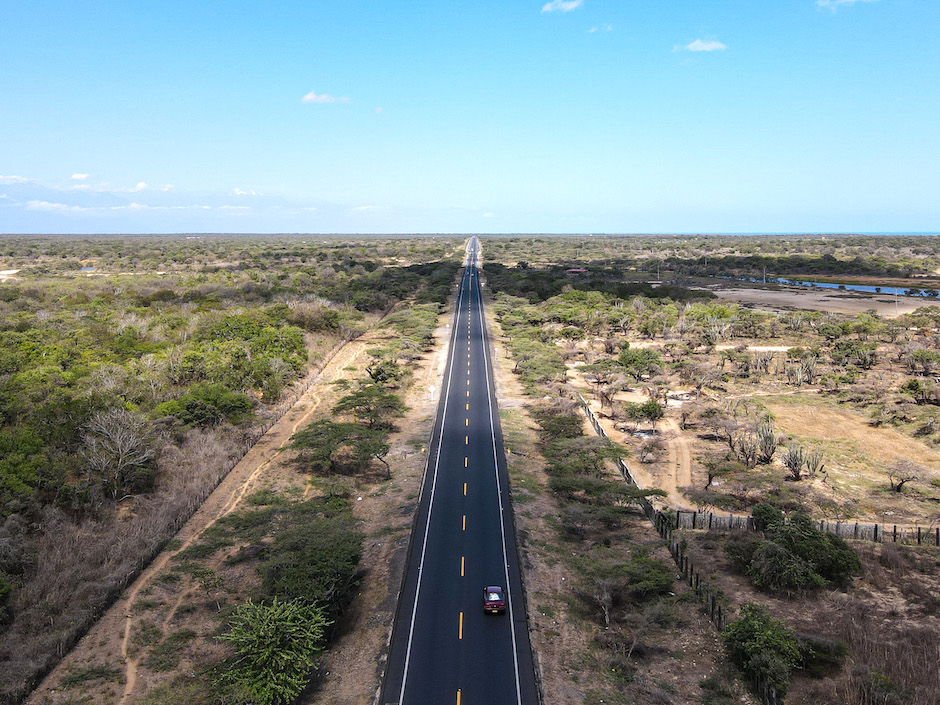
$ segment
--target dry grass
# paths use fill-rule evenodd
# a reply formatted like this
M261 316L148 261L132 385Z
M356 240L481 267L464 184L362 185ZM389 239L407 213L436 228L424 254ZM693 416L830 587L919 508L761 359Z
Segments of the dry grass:
M682 532L689 544L689 555L735 607L747 602L760 602L797 631L842 641L848 647L848 658L842 670L825 678L812 679L796 674L786 703L813 703L819 705L936 705L940 700L940 552L935 548L881 545L858 542L853 544L862 559L863 572L848 591L824 591L796 599L773 597L756 591L745 577L735 572L720 547L725 537L718 533Z
M888 524L913 524L930 525L940 516L939 493L926 483L916 484L902 493L890 492L887 469L900 458L908 459L932 472L940 471L940 453L925 443L889 427L874 427L858 413L844 407L836 407L818 395L810 403L801 395L786 397L766 397L761 400L774 416L778 430L812 447L820 449L826 459L826 477L807 482L815 491L852 503L855 518Z
M17 702L33 685L36 678L55 664L95 620L100 613L151 559L209 494L221 478L227 463L236 453L236 446L210 432L189 432L181 447L166 454L161 462L162 485L155 494L139 500L133 510L114 523L107 521L75 522L62 512L51 508L45 510L36 539L36 560L25 577L23 589L17 594L13 622L0 636L0 702Z

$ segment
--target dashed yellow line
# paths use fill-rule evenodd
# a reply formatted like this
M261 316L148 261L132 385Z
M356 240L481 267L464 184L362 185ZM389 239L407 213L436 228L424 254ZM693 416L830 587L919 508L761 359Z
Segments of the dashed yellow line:
M462 641L463 633L463 614L462 610L459 614L459 618L458 639Z
M460 571L460 573L461 577L465 577L465 558L463 555L461 558Z
M467 483L464 483L463 486L463 493L465 497L467 494Z
M469 443L469 437L467 436L465 436L465 445L468 445Z
M463 515L462 522L462 531L465 531L466 529L466 515Z
M469 418L465 419L465 426L468 426L469 424L469 419L467 419Z
M465 457L465 467L468 467L468 457Z

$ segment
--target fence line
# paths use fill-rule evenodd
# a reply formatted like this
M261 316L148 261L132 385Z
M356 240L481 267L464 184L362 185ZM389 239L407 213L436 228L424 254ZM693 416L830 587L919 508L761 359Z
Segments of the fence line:
M940 526L921 526L872 524L824 520L815 520L817 527L822 531L847 539L870 541L880 543L895 543L911 545L931 545L940 547ZM752 517L706 512L675 510L675 528L690 530L712 530L725 531L738 530L755 531L756 527ZM596 433L605 438L609 437L584 397L579 394L579 399L587 417ZM628 484L638 486L625 463L620 459L619 464L621 473ZM645 505L643 509L647 517L651 517L652 504L648 509Z
M673 539L672 533L681 527L683 514L697 514L690 512L666 513L656 508L645 497L640 500L640 506L661 537L668 542L670 552L683 580L690 586L702 604L705 613L720 632L725 629L730 611L719 590L714 587L692 562L686 551L684 542ZM761 677L754 683L763 705L783 705L783 701L778 695L776 689ZM585 399L579 393L578 397L587 417L598 436L609 438ZM639 487L624 460L618 460L618 467L625 482L632 486ZM751 517L732 517L720 517L729 528L743 523L749 526L752 522ZM696 520L693 515L688 521L694 526ZM710 517L709 522L715 523L718 517Z

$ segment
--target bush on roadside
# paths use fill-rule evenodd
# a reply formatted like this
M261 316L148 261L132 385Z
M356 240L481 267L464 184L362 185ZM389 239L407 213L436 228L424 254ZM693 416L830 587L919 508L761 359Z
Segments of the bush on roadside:
M760 542L753 554L746 571L755 587L766 592L779 592L789 595L813 590L824 586L826 582L807 562L783 546L772 541L765 540Z
M766 531L774 529L784 523L784 514L780 509L768 503L762 502L754 506L751 513L754 520L755 528L759 531Z
M277 534L259 568L263 581L263 588L266 595L320 605L324 610L324 614L332 620L342 613L352 596L352 590L356 583L356 573L362 550L362 534L358 531L355 519L348 512L338 516L314 517Z
M268 604L248 602L236 608L232 616L229 629L217 638L230 644L235 652L235 658L221 674L221 681L233 688L237 702L259 705L285 705L293 701L306 686L314 657L324 649L326 628L331 624L320 607L297 600L282 601L277 598Z
M739 617L726 627L723 634L724 643L730 658L742 671L755 689L773 688L780 698L786 695L790 682L791 670L800 663L800 654L794 633L786 628L783 622L772 617L763 606L748 603L741 607Z
M821 678L829 676L839 671L844 664L847 652L845 644L837 640L824 638L808 634L798 634L796 636L800 659L799 666L804 675L814 678Z

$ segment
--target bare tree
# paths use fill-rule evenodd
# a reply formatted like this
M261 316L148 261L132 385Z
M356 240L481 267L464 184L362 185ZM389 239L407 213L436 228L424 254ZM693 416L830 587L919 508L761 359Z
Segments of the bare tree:
M101 483L112 499L117 499L119 494L127 486L131 489L138 484L155 454L151 423L141 415L118 407L95 413L91 418L82 437L83 446L80 452L87 466L87 479L92 484Z
M909 460L900 458L895 460L889 468L888 476L891 490L897 493L901 493L905 484L914 481L919 480L923 472L923 468L919 465Z

